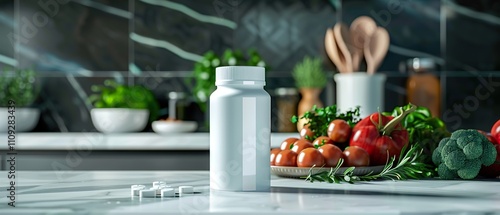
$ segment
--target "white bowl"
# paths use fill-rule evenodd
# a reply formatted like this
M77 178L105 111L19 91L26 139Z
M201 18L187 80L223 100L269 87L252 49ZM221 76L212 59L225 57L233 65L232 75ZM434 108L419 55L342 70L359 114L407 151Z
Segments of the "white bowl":
M95 108L91 110L91 116L93 124L98 131L105 133L115 133L134 132L138 132L143 130L146 126L148 121L149 115L149 110L145 109L114 108Z
M192 132L196 130L197 126L197 122L191 121L164 121L158 120L160 121L153 121L152 124L152 128L156 133L163 134L179 133L188 132Z
M25 132L30 131L38 124L40 114L40 110L35 108L15 108L14 118L15 122L15 132ZM3 123L0 123L0 132L4 133L9 130L8 125L8 117L12 115L8 111L9 109L3 106L0 110L0 118Z

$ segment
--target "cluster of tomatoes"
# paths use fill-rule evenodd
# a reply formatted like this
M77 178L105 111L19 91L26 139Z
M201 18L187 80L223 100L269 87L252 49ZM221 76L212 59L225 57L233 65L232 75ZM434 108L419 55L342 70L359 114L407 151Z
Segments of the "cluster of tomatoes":
M328 129L327 136L320 136L311 141L305 137L313 137L314 135L307 125L300 131L300 139L292 137L286 139L281 143L280 148L271 149L270 164L273 166L310 167L336 167L341 157L344 161L343 166L352 166L361 167L370 165L370 158L368 152L363 148L355 146L346 147L345 150L340 149L347 146L351 135L352 129L346 121L341 119L335 119L329 124Z
M483 166L480 173L481 175L489 177L496 177L500 176L500 120L499 120L492 126L490 134L483 131L479 131L482 133L487 137L490 142L494 145L497 152L496 162L493 164L489 166Z

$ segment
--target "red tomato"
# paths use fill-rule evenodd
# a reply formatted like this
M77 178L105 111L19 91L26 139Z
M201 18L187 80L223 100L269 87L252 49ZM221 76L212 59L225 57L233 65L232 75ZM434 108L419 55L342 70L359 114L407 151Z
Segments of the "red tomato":
M318 151L322 154L325 161L325 166L328 167L336 167L341 157L342 158L343 158L343 154L341 149L338 147L332 144L326 144L318 148Z
M500 120L498 120L492 127L490 132L493 137L496 141L496 142L500 142Z
M312 129L309 129L309 124L306 125L301 129L299 133L301 138L304 139L306 139L306 135L309 138L313 138L314 134L315 133L310 130Z
M289 150L284 150L280 152L276 155L275 164L277 166L297 166L297 153L288 149Z
M318 137L314 140L312 144L314 145L312 146L319 146L327 144L334 144L334 141L329 138L330 137L325 136L321 136L319 137Z
M409 143L409 135L407 130L405 130L399 122L387 131L383 131L385 125L394 119L392 116L379 116L379 113L375 113L362 120L354 127L350 142L350 146L357 146L363 148L368 152L371 165L384 165L387 161L387 157L396 157L396 161L403 147Z
M300 153L303 149L310 148L314 148L313 144L307 140L305 139L301 139L299 140L298 140L294 143L292 148L291 150L297 153Z
M352 129L346 121L341 119L335 119L329 124L327 132L329 137L329 138L335 142L345 142L350 139L351 131Z
M323 156L317 149L313 148L306 148L299 153L297 157L297 166L300 167L311 167L315 166L318 167L322 167L324 164L324 160Z
M275 165L275 162L277 154L282 151L282 150L278 148L275 148L271 150L270 161L270 165L273 165L271 166Z
M343 151L345 161L344 162L344 166L353 166L357 167L368 166L370 165L370 158L368 153L363 148L355 146L351 146L346 149Z
M296 141L300 139L292 137L286 139L281 143L280 148L282 150L290 149L290 146L296 142Z

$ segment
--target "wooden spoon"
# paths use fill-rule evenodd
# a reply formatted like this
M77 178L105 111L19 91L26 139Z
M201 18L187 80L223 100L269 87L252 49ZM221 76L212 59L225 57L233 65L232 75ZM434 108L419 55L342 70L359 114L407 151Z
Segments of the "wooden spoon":
M339 71L339 72L343 73L347 71L344 64L344 60L340 60L340 52L338 48L334 37L334 33L332 29L328 28L326 32L325 39L325 48L328 55L330 59L335 65Z
M340 22L338 22L334 27L334 35L336 43L340 51L341 57L344 61L347 73L353 72L353 70L351 52L353 49L349 28L344 24Z
M353 46L353 50L351 51L353 66L353 71L358 71L361 62L363 58L364 45L367 38L372 36L375 31L376 31L377 27L375 21L371 18L367 16L360 16L354 20L351 24L350 29L351 39Z
M373 35L369 37L367 41L365 41L364 52L367 65L367 74L374 74L376 70L380 65L387 53L390 43L390 38L387 30L381 27L378 27Z

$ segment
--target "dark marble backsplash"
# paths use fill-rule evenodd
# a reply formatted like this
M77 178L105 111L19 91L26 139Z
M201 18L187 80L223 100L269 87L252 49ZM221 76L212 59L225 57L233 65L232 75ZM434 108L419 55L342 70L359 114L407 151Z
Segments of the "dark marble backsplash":
M245 50L256 48L272 69L266 89L271 93L278 87L294 87L290 72L296 63L306 55L322 57L324 69L330 71L336 69L324 52L324 37L326 29L339 21L349 24L358 16L365 15L373 17L378 25L387 28L392 40L387 56L379 70L388 75L385 104L388 109L406 103L405 88L407 74L400 71L400 63L412 57L432 57L439 65L443 101L442 116L451 129L470 127L486 129L500 116L500 91L495 83L500 81L500 2L495 0L472 1L462 0L266 0L36 0L0 0L0 31L4 35L0 41L0 67L34 68L39 74L38 82L42 90L34 106L42 109L42 116L35 131L73 132L94 131L89 112L93 105L88 100L92 84L102 84L105 79L112 79L129 84L141 84L152 90L160 103L162 117L167 117L167 93L173 91L183 91L191 94L191 86L187 80L195 62L201 59L204 53L211 50L218 54L229 48ZM321 97L325 104L334 104L335 84L331 78ZM202 122L206 117L193 101L188 107L188 118ZM477 99L475 90L491 77L488 98ZM277 122L276 102L273 95L273 122ZM460 106L468 107L467 114L458 113ZM478 106L473 108L466 103L477 102Z

